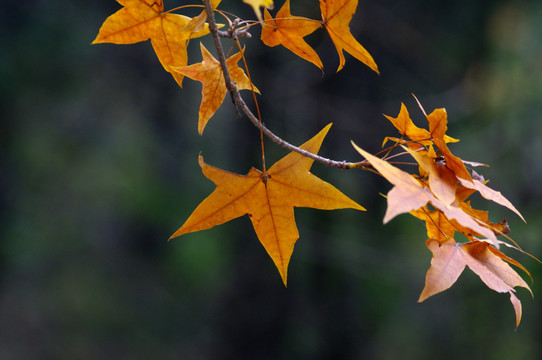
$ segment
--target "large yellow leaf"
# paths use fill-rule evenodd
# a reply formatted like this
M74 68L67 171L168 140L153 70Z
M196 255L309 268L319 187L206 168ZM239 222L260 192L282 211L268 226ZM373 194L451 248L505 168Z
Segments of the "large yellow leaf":
M426 276L425 286L418 301L422 302L429 297L447 289L454 284L467 265L491 289L497 292L508 293L516 314L516 327L520 322L522 313L521 304L515 295L514 287L523 287L531 291L529 285L502 259L507 257L493 248L487 242L477 241L464 244L458 244L452 239L441 242L429 238L426 245L433 253L431 264Z
M343 68L345 61L343 50L346 51L373 70L378 73L378 68L374 60L367 50L352 36L349 25L358 4L358 0L319 0L320 4L321 12L324 25L328 32L337 50L340 59L340 63L337 72Z
M190 17L164 12L163 1L143 0L117 0L124 7L106 19L92 44L101 43L130 44L150 39L154 50L160 62L166 71L170 72L178 84L182 87L182 75L171 70L171 66L187 66L187 46L190 39L208 34L208 27L201 28L197 21L193 21Z
M265 21L262 25L262 29L261 40L268 46L273 47L278 45L282 45L298 56L312 63L321 69L323 68L323 64L314 49L305 42L303 38L321 27L321 23L314 20L303 17L293 16L290 11L290 1L287 0L277 14L274 20L266 9L264 12L264 17Z
M207 123L221 105L227 93L227 90L222 69L219 62L214 58L204 46L200 44L203 62L188 66L172 68L177 72L194 80L202 82L202 100L199 111L198 130L199 134L201 135ZM235 82L238 89L252 89L250 81L242 69L238 67L237 62L242 58L242 53L238 53L227 59L227 64L231 79ZM254 87L254 91L259 92L257 88Z
M203 174L217 185L216 189L197 207L181 228L174 233L172 238L187 233L207 229L244 215L248 214L260 241L275 264L285 284L287 283L287 269L294 245L299 236L294 217L294 207L309 207L328 210L347 208L362 210L365 209L328 183L311 174L310 169L314 160L292 152L274 164L268 171L266 176L260 171L253 168L245 175L235 174L207 165L200 156L199 161ZM305 150L316 154L331 125L331 123L310 140L300 147Z

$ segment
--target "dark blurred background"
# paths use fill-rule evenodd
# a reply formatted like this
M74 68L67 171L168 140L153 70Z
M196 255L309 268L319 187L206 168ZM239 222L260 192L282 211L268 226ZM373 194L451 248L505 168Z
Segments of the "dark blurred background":
M260 168L259 134L246 119L237 119L227 98L200 138L196 133L201 84L186 78L182 90L161 67L148 42L128 46L90 45L105 18L121 7L113 0L85 2L29 0L4 2L0 15L0 359L542 359L541 265L529 257L507 249L506 253L522 262L533 274L535 299L522 289L517 290L525 311L520 328L514 330L514 314L508 295L492 292L468 269L450 290L417 304L430 260L423 223L405 214L382 226L386 202L379 194L388 192L390 184L367 172L336 170L315 163L312 172L335 185L369 211L295 209L300 236L290 264L288 289L283 286L275 267L256 238L247 216L209 230L166 241L215 186L202 175L196 160L200 150L209 164L243 174L252 166ZM427 111L444 106L449 114L449 135L462 140L450 148L461 158L491 164L481 172L523 212L527 225L507 210L475 197L474 206L489 210L492 221L509 218L513 238L528 252L541 257L542 201L542 3L538 1L477 1L461 2L361 0L350 30L373 55L382 73L379 77L346 53L346 67L337 74L338 55L323 29L307 37L324 61L325 73L284 49L263 47L256 27L246 42L248 60L254 82L262 92L260 103L266 125L286 139L299 145L328 123L334 122L320 153L335 159L360 160L349 140L374 153L379 150L383 137L397 134L382 114L396 116L403 101L420 127L426 125L411 93L417 96ZM292 0L292 14L319 19L317 0ZM253 19L252 9L238 0L224 0L220 7ZM265 149L269 166L286 153L269 142ZM190 63L201 61L198 40L190 42ZM166 9L186 2L169 0Z

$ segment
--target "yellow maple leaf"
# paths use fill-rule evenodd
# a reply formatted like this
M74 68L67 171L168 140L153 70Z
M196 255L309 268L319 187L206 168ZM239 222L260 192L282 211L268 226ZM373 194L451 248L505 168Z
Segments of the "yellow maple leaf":
M323 68L323 64L314 49L305 42L303 38L321 27L321 23L314 20L303 17L293 16L290 11L290 1L287 0L277 14L274 20L266 9L264 12L264 17L265 21L262 26L261 40L268 46L273 47L278 45L282 45L300 57L312 63L321 69Z
M321 12L325 27L339 54L340 62L337 72L343 68L345 61L343 49L377 73L379 73L378 68L374 60L368 51L355 39L351 33L349 26L358 4L358 0L319 0L320 4Z
M261 22L263 21L262 16L260 9L260 7L263 7L267 9L272 10L274 6L273 0L243 0L243 2L251 6L253 9L259 21Z
M194 80L202 82L202 100L199 111L198 128L199 135L201 135L207 123L221 105L227 93L227 90L222 69L219 62L214 58L204 46L200 44L203 62L183 67L174 67L173 70ZM227 59L227 65L232 80L236 85L239 90L246 89L253 89L259 93L258 89L252 85L250 81L242 69L238 67L237 63L242 57L241 51Z
M193 212L181 228L174 233L171 239L186 233L208 229L241 216L248 214L260 241L275 264L285 285L287 284L287 269L294 245L299 236L294 217L294 207L308 207L327 210L350 208L361 210L366 210L332 186L309 172L314 160L292 152L277 162L268 170L266 175L253 167L246 175L235 174L207 165L200 156L199 161L203 174L218 186ZM331 125L331 123L300 147L316 155Z
M130 44L150 39L154 50L160 62L166 71L170 72L178 84L182 87L182 75L171 70L171 66L185 66L187 62L187 46L190 39L205 35L209 32L207 26L201 29L200 22L186 16L164 12L163 1L145 0L117 0L123 7L105 20L92 44L101 43Z

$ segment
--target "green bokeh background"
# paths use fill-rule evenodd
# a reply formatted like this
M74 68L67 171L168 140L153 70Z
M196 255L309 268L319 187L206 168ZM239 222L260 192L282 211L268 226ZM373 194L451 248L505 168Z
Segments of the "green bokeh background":
M534 299L523 289L517 290L525 313L520 328L514 330L514 314L507 295L492 292L467 269L455 286L421 304L417 303L431 255L424 244L426 236L423 223L405 214L382 226L386 203L379 193L387 193L391 185L367 172L333 170L316 163L312 170L367 208L367 212L295 209L300 235L290 266L287 289L245 217L206 231L167 241L214 185L203 177L196 160L200 150L209 164L243 174L252 166L260 167L259 134L246 119L237 119L228 98L200 138L196 129L201 85L186 78L182 89L163 71L148 42L129 46L90 45L104 19L120 7L112 0L86 2L29 0L2 4L0 23L0 359L542 359L541 265L527 256L505 250L532 271ZM396 115L403 101L420 127L424 119L410 93L414 93L428 111L445 106L449 116L449 135L462 140L451 148L460 158L492 164L481 173L523 212L527 225L509 211L476 198L474 205L489 210L493 221L509 218L513 238L527 251L540 258L542 225L542 3L538 1L482 1L460 2L361 0L351 25L352 32L371 53L381 69L379 77L348 55L345 68L337 74L338 56L324 30L307 37L324 61L325 73L282 48L265 48L258 39L260 30L254 28L246 51L253 78L262 93L260 99L263 118L271 129L293 143L301 144L329 122L334 123L320 153L335 159L359 160L349 141L376 153L383 138L397 133L381 114ZM293 14L319 18L316 0L292 1ZM239 0L224 0L221 7L252 19L251 9ZM266 153L268 166L286 153L268 142ZM201 61L197 39L190 44L190 63ZM188 3L169 0L166 8Z

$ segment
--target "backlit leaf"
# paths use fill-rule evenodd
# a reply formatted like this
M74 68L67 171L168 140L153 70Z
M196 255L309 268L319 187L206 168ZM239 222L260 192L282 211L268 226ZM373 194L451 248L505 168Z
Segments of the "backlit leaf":
M201 155L199 161L204 175L218 186L194 211L181 228L174 233L172 238L191 232L207 229L244 215L248 214L260 241L275 264L285 284L287 283L287 269L294 246L299 236L294 217L294 207L309 207L327 210L350 208L362 210L365 209L343 194L333 186L309 173L314 160L292 152L274 164L265 175L254 167L245 175L237 175L205 164ZM330 124L300 148L316 154L331 125Z

